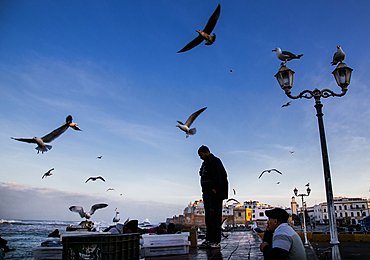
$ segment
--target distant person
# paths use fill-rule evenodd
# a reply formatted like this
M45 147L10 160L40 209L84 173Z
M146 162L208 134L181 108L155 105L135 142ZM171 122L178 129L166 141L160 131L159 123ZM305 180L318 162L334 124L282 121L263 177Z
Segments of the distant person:
M203 145L198 150L198 155L203 161L199 173L201 178L200 183L201 181L202 193L205 213L206 235L206 241L201 244L199 248L220 248L221 236L222 210L222 201L228 197L228 186L227 173L220 159L214 156L210 151L208 147Z
M118 234L133 233L137 233L138 227L138 220L132 220L124 224L120 223L118 223L114 226L112 226L104 230L104 232L109 232L112 234Z
M173 223L169 223L167 227L167 234L175 234L176 232L175 228L175 224Z
M159 226L149 229L148 232L150 234L154 234L152 233L159 234L165 234L166 232L166 225L165 223L161 223Z
M289 215L286 211L280 208L276 208L266 211L265 213L268 218L268 229L274 233L272 239L272 245L265 241L261 243L260 247L260 251L263 252L265 259L268 259L272 260L277 259L298 260L306 260L306 253L301 239L299 236L287 223Z

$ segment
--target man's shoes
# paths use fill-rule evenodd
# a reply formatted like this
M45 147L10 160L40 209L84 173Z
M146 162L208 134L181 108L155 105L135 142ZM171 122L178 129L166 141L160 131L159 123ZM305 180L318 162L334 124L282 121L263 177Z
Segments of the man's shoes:
M210 244L212 243L209 241L205 241L200 245L199 244L198 248L211 248Z
M211 248L216 248L214 249L218 248L222 248L221 247L220 243L215 242L211 242L210 245Z

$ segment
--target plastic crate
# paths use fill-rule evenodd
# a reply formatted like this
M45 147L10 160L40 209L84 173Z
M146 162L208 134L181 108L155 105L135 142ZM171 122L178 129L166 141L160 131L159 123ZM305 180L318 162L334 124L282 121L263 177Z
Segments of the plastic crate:
M102 260L130 260L139 259L139 246L140 235L136 233L132 233L128 234L110 234L88 235L70 236L62 237L63 251L63 260L99 259Z
M33 252L34 260L42 260L46 259L61 260L62 258L62 250L63 250L61 246L59 247L40 247L42 246L33 248Z
M157 256L176 255L187 254L189 253L189 249L190 241L186 241L181 245L176 245L158 246L160 245L152 246L145 246L142 248L144 256L146 257Z
M179 234L144 234L142 235L144 247L158 246L162 246L183 245L184 243L189 241L189 237L190 233L188 232L183 232Z

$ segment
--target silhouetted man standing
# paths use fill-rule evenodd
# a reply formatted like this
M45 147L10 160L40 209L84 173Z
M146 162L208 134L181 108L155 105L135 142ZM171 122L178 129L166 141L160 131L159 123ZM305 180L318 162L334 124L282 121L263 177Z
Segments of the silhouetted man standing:
M220 248L221 236L222 208L222 201L228 197L228 183L226 171L220 159L211 154L209 148L205 146L201 146L198 150L198 155L203 161L199 173L201 177L201 183L204 207L205 211L205 221L207 230L206 233L206 241L201 244L200 248Z

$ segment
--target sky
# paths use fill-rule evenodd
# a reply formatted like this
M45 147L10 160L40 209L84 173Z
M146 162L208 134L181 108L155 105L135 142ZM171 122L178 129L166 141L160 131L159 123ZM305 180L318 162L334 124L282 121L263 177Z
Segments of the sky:
M87 211L93 203L107 203L109 207L96 211L91 220L111 221L117 208L122 219L148 220L154 223L165 221L167 217L181 214L190 202L202 199L198 171L202 162L196 152L201 145L207 145L215 156L221 159L228 173L229 196L240 201L256 200L263 204L289 207L294 187L303 193L308 182L313 192L306 199L308 207L326 200L317 118L313 99L289 100L274 78L282 63L271 50L277 47L304 56L300 60L289 61L287 66L295 72L292 94L297 96L301 91L328 88L340 94L332 73L335 68L330 63L339 44L346 54L345 63L354 70L346 96L322 98L324 119L334 196L369 198L370 135L369 90L367 72L370 68L369 1L192 1L159 0L155 1L16 1L0 0L0 121L0 219L80 220L79 215L68 210L71 205L82 205ZM50 144L54 148L43 154L37 154L36 145L15 141L9 137L24 138L41 137L62 125L69 114L83 131L68 130ZM213 32L218 36L212 46L202 44L185 53L176 53L199 34L194 31L203 29L219 2L222 12ZM192 123L198 132L188 138L177 126L177 120L184 121L194 112L204 107L208 108ZM283 174L270 173L258 178L263 169L279 169ZM91 176L103 176L106 181L84 182ZM42 175L51 168L55 168L52 176L42 179ZM281 106L291 100L290 107Z

